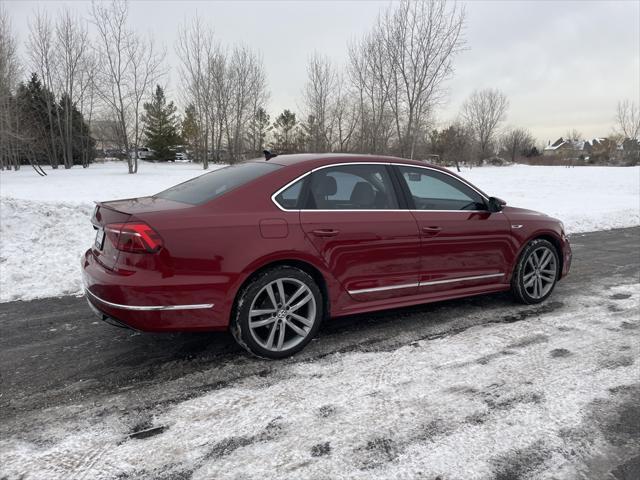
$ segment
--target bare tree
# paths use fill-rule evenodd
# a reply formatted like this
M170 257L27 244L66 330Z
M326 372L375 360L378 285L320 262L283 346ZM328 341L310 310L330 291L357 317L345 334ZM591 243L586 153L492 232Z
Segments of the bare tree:
M303 92L303 101L307 118L313 119L313 127L309 133L309 149L315 152L331 151L333 124L332 114L334 110L333 102L337 101L337 75L328 57L315 52L309 57L307 65L307 80Z
M349 75L358 99L359 115L359 133L358 150L369 153L386 153L389 148L389 143L393 129L393 121L389 103L392 79L390 73L390 65L384 47L384 39L380 32L374 30L368 34L361 40L349 46Z
M80 93L78 79L85 64L84 58L89 47L87 30L82 22L77 16L73 15L70 9L67 8L61 11L55 29L56 40L54 58L55 62L54 75L58 87L55 91L59 92L62 109L63 119L58 118L59 135L62 140L62 149L65 168L71 168L73 164L73 112Z
M91 136L93 127L94 111L96 104L96 86L95 81L97 66L95 56L91 50L88 50L84 56L77 80L78 89L77 100L77 107L90 129L88 133L81 138L82 152L81 162L83 167L88 167L90 159L92 156L91 148L92 142Z
M43 83L44 88L50 92L54 92L55 88L54 84L55 74L55 50L54 27L49 17L43 11L36 11L34 20L28 24L30 33L27 45L31 62L31 69L38 74ZM49 125L53 128L49 128L49 136L50 146L47 150L47 154L50 164L54 169L58 168L59 158L59 150L53 127L54 122L60 127L61 121L59 114L59 109L54 108L55 97L46 94L46 105Z
M156 52L153 42L143 40L127 27L128 9L126 0L111 0L110 4L93 2L91 12L92 20L96 27L98 35L96 55L102 67L96 70L95 82L99 96L118 123L127 156L129 173L136 173L138 168L138 148L141 131L140 112L143 97L148 94L151 86L157 81L160 74L160 66L165 54Z
M513 128L506 132L501 139L502 148L507 152L511 161L515 162L517 156L526 154L535 144L535 140L528 130L521 128Z
M568 141L575 142L579 142L583 140L584 140L584 136L582 132L574 128L567 130L564 139Z
M234 47L228 67L227 76L231 94L230 107L227 111L226 124L227 145L232 161L237 161L241 159L245 151L245 143L249 134L249 127L258 107L262 106L266 93L266 78L261 57L246 46L241 46Z
M499 125L506 117L506 113L509 103L505 94L496 89L486 89L482 90L475 90L462 106L462 116L465 121L473 132L479 147L479 160L481 161L492 153L493 143L498 130Z
M140 119L143 98L148 95L154 84L162 74L160 70L161 64L165 56L164 52L158 53L154 48L154 43L152 39L146 41L134 36L127 46L126 53L130 60L130 97L132 121L132 140L134 156L133 161L133 173L137 173L138 167L138 150L142 133L142 129Z
M176 50L181 61L180 75L183 82L183 93L187 104L194 104L198 129L197 150L195 154L196 160L202 161L204 170L208 168L209 135L211 131L212 137L217 137L213 131L212 124L218 116L212 101L214 82L218 82L221 89L226 89L223 78L216 78L213 74L217 68L225 69L226 57L214 46L212 30L204 26L198 16L189 24L180 27L179 37L176 46ZM220 140L222 131L220 128ZM215 91L221 93L220 89Z
M640 139L640 110L635 102L626 100L618 102L616 114L616 130L627 139Z
M19 164L17 156L17 118L14 97L15 91L20 73L20 67L17 50L17 41L14 35L9 17L4 5L0 5L0 170L13 167L18 170Z
M390 98L390 104L393 111L399 152L403 156L413 157L420 130L425 128L429 116L436 104L441 101L444 93L442 86L444 81L453 73L453 58L464 46L462 35L465 17L464 10L455 3L451 4L445 0L417 1L402 0L396 8L390 7L378 21L377 29L382 32L385 51L390 63L390 75L393 83Z
M336 83L336 89L335 102L333 102L331 115L334 123L334 136L335 140L334 149L340 152L346 152L350 151L356 129L359 122L359 111L357 102L353 95L347 88L343 75L339 73Z

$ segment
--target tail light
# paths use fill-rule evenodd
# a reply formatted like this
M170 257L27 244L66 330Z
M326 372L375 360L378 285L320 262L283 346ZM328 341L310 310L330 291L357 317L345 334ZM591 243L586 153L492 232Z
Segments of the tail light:
M121 251L133 253L154 253L159 251L163 245L163 241L159 234L144 222L130 222L126 223L114 223L106 225L105 230L106 236L117 249Z

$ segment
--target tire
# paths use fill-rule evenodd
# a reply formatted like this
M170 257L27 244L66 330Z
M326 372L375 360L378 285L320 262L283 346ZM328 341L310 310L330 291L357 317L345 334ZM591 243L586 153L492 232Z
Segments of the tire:
M517 301L526 304L536 304L544 301L553 292L560 273L560 261L556 247L549 241L542 239L535 239L528 243L521 254L513 273L511 285L511 291Z
M238 344L254 355L261 358L276 359L289 357L304 348L318 332L323 316L323 298L319 288L311 276L298 268L287 266L280 266L261 272L246 285L238 295L232 317L230 330ZM284 303L281 297L284 292Z

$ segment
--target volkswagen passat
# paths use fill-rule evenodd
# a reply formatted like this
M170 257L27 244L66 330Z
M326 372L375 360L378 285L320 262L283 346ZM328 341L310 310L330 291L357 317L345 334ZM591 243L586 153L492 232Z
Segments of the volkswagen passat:
M258 357L282 358L301 350L315 335L323 319L487 293L511 290L517 300L529 304L544 301L551 293L557 281L569 272L572 253L561 222L538 212L507 206L503 200L491 197L447 169L398 158L333 154L318 155L306 154L254 160L215 170L152 196L97 203L92 220L96 233L95 242L81 260L88 302L103 320L144 331L230 330L238 343Z

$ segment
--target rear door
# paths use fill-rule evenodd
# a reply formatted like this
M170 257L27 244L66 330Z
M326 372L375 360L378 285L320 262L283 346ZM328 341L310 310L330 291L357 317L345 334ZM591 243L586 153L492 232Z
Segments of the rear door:
M305 204L300 213L301 224L308 239L315 247L330 270L354 299L363 301L415 294L417 290L420 265L420 239L415 219L407 209L401 209L401 202L397 194L389 165L381 163L359 164L332 165L315 171L308 178Z
M508 269L512 262L514 253L508 220L502 212L493 213L488 211L483 195L454 176L432 168L395 165L398 176L409 198L411 211L416 218L421 237L421 253L422 263L419 278L421 294L452 290L503 282L508 276Z

